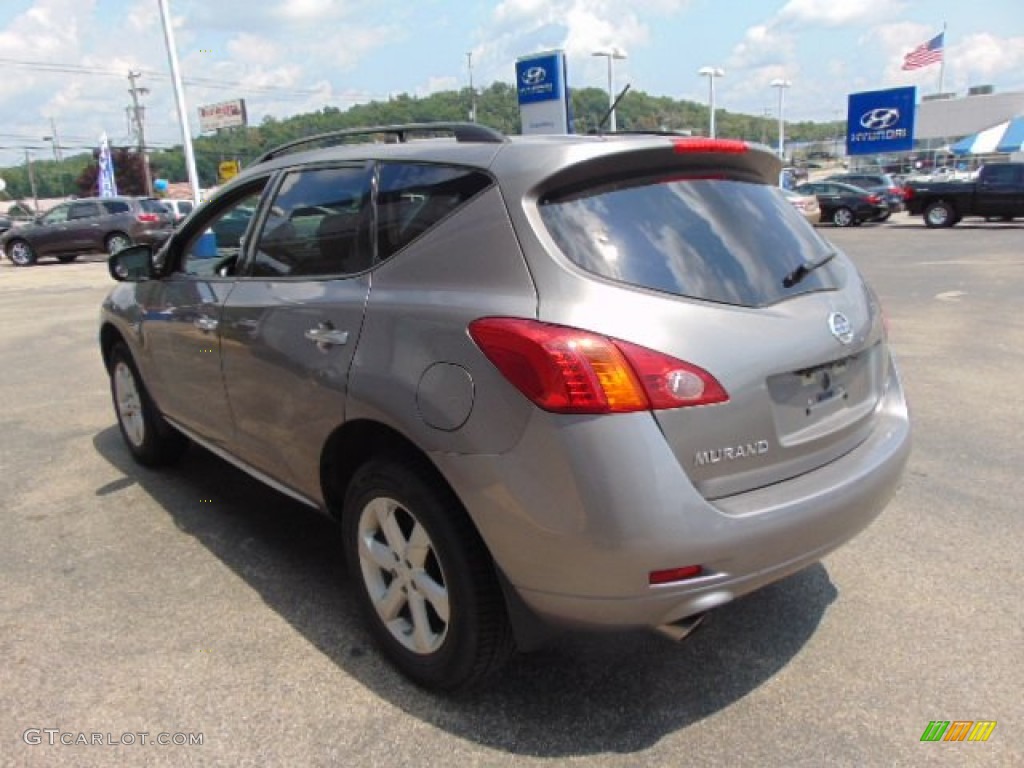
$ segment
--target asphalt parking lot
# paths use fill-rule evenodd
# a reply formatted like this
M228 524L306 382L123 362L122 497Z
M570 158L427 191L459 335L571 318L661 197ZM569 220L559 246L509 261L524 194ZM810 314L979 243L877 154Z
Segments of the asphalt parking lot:
M915 420L915 450L901 490L883 516L860 537L816 566L715 612L704 627L681 646L652 635L565 636L543 651L517 658L494 690L454 699L426 694L407 683L378 658L357 616L353 587L342 570L339 536L329 521L256 483L209 453L193 448L173 471L150 472L133 465L117 431L95 339L98 305L111 284L100 256L21 269L0 262L0 515L0 766L218 765L487 766L523 765L678 766L1024 766L1024 557L1024 411L1019 393L1024 376L1024 224L964 223L951 230L931 230L901 214L886 224L822 232L851 254L881 296ZM998 722L985 743L921 743L920 737L931 720Z

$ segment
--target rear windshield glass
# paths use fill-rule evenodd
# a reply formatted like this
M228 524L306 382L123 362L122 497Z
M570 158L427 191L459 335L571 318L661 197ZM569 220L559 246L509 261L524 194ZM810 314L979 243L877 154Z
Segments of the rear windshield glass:
M777 188L745 182L717 179L675 179L632 180L541 199L540 210L544 223L562 252L581 268L616 281L681 296L741 306L765 306L798 294L839 288L842 272L838 261L831 261L787 287L783 280L801 265L810 265L826 259L833 250Z

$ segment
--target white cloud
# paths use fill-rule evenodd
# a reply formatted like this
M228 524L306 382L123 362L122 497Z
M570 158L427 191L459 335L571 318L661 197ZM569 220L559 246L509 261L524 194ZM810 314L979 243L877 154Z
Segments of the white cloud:
M778 21L812 25L839 26L860 22L871 21L880 18L890 18L906 4L897 0L858 0L854 2L843 2L839 0L790 0L777 14Z
M964 70L969 77L980 78L992 77L1010 71L1024 71L1024 36L1002 38L986 32L967 36L950 47L948 68L952 70Z

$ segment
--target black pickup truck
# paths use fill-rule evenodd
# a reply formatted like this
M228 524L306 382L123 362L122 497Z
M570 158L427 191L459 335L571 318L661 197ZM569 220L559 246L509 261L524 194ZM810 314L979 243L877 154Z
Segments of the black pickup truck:
M1016 217L1024 217L1024 163L1005 163L982 166L975 182L959 181L910 183L906 188L906 205L910 215L923 215L926 226L932 228L953 226L966 216L976 216L1009 221Z

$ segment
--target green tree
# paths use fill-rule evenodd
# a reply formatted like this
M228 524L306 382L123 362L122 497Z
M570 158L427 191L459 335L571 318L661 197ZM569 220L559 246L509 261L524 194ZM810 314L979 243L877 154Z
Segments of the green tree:
M118 193L125 195L146 195L145 171L142 156L134 150L122 147L113 147L111 153ZM98 160L83 169L75 181L77 194L83 197L98 195L97 177L99 173ZM155 178L158 169L151 162L151 170ZM98 156L98 149L94 154Z

